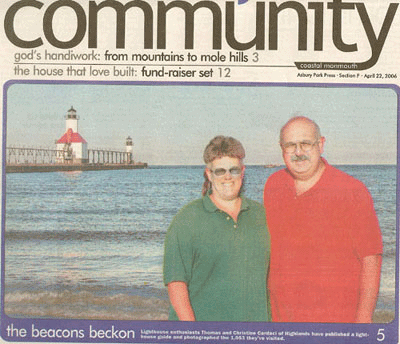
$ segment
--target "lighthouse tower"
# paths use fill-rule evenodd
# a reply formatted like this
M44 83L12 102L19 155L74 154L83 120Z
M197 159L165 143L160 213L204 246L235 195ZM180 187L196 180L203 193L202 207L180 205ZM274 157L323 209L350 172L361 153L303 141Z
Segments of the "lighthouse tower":
M126 140L126 152L128 153L127 156L127 163L129 164L133 163L133 142L131 137L129 135L128 138Z
M88 163L88 152L87 143L85 139L78 133L78 117L75 110L72 106L67 112L65 117L66 121L66 131L60 139L56 141L56 149L62 152L57 160L58 162L63 163L76 163L80 164L84 163Z
M66 131L71 128L73 131L77 133L78 131L78 120L79 118L76 113L76 110L75 110L72 105L71 108L68 110L66 116L65 114L66 124Z

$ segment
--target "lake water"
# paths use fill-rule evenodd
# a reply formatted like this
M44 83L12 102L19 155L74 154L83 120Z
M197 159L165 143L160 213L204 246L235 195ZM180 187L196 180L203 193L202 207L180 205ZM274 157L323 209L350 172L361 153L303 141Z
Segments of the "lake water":
M162 320L167 319L168 305L167 294L162 282L163 243L167 227L178 210L189 201L199 197L203 179L203 167L184 166L180 167L152 167L145 170L130 170L57 173L6 174L5 250L4 277L6 314L15 317L56 317L60 318ZM395 294L396 224L396 166L337 166L342 170L364 182L372 194L383 234L384 252L380 293L377 309L394 310ZM278 168L265 168L261 166L248 166L246 170L246 196L261 202L265 179Z

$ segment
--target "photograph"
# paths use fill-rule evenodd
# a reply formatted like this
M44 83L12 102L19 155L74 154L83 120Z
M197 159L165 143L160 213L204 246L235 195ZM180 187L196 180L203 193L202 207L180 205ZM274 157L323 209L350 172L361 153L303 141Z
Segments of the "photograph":
M66 325L69 320L171 321L180 319L172 292L168 293L171 281L183 281L197 321L258 322L292 322L357 323L351 303L362 288L355 279L359 274L350 257L358 262L364 257L381 257L381 266L373 283L378 283L372 311L372 323L390 323L395 319L396 279L396 199L398 94L395 88L359 85L323 86L296 84L241 83L227 84L170 83L22 82L15 81L7 84L5 108L6 147L5 164L3 255L2 265L4 314L8 320L55 319ZM276 178L301 175L306 163L312 163L320 178L310 190L302 191L292 200L285 193L291 191ZM215 233L215 214L195 215L193 207L207 208L205 201L227 216L229 232ZM242 208L232 212L225 207L226 198L240 200ZM290 158L300 150L311 159L300 161ZM241 222L252 235L239 237ZM298 137L309 134L317 139L313 142ZM321 221L329 222L329 227L319 228ZM344 191L347 187L352 194L347 199ZM286 237L285 228L295 229ZM312 205L308 214L305 204ZM202 193L206 180L208 189ZM330 200L321 202L321 196ZM251 314L245 314L247 305Z

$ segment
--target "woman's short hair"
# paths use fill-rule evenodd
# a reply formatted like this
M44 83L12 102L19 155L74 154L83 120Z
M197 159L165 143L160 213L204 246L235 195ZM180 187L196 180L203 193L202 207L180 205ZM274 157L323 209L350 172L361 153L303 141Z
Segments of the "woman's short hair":
M220 135L215 137L209 142L204 151L203 157L206 164L211 163L214 159L225 157L225 156L233 158L237 158L241 160L245 157L245 151L242 145L239 141L232 137L229 137Z

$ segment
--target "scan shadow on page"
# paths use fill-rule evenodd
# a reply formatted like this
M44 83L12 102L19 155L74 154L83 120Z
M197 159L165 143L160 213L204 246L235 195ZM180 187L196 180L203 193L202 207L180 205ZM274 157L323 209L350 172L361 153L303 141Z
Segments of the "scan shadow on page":
M399 4L391 0L354 2L342 0L305 1L241 0L206 1L106 0L75 1L3 0L0 5L3 25L0 42L2 116L1 299L0 336L4 342L135 343L333 343L399 343L399 239L397 205L398 184L399 54L400 30Z

